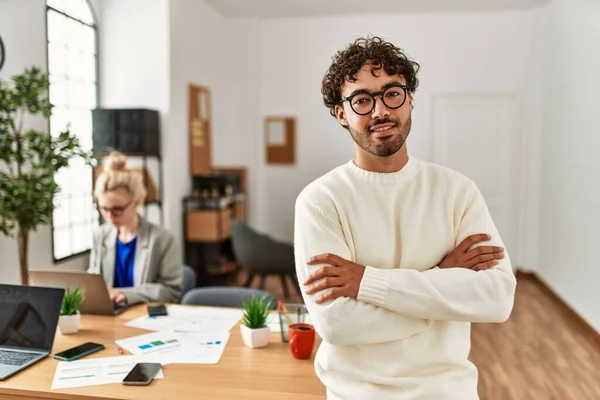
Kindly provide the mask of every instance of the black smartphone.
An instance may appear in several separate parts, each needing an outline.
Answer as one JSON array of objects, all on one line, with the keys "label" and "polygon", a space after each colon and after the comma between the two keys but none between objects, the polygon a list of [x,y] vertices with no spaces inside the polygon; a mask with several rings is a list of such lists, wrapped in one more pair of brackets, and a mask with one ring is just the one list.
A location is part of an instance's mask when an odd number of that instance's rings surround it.
[{"label": "black smartphone", "polygon": [[160,305],[156,305],[152,306],[150,304],[147,308],[148,310],[148,314],[150,317],[163,316],[167,316],[167,310],[165,305],[163,304],[158,304]]},{"label": "black smartphone", "polygon": [[160,371],[162,367],[160,363],[137,363],[134,367],[122,381],[124,385],[149,385],[158,372]]},{"label": "black smartphone", "polygon": [[55,354],[53,357],[56,359],[64,361],[72,361],[101,350],[105,349],[105,346],[101,344],[91,342],[87,342],[79,346],[74,347]]}]

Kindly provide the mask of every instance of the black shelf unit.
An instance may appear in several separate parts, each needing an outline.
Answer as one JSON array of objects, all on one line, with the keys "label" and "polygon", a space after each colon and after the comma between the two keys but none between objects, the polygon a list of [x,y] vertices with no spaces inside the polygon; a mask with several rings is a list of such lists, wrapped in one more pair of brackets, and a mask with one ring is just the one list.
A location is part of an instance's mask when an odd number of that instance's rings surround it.
[{"label": "black shelf unit", "polygon": [[156,205],[159,211],[160,225],[164,225],[164,214],[162,204],[164,198],[163,181],[163,172],[160,141],[160,116],[157,110],[141,108],[99,108],[92,110],[93,142],[93,151],[101,157],[107,155],[112,151],[118,151],[127,156],[129,164],[136,159],[141,159],[141,168],[145,186],[149,189],[148,175],[150,175],[149,160],[155,160],[157,164],[157,171],[155,180],[156,186],[156,193],[148,193],[153,197],[143,204],[144,217],[148,219],[149,207]]},{"label": "black shelf unit", "polygon": [[232,221],[236,219],[243,220],[245,213],[246,194],[243,187],[243,180],[241,174],[237,172],[225,172],[221,171],[208,175],[192,177],[193,194],[183,197],[182,202],[182,218],[184,249],[184,262],[196,271],[198,278],[198,286],[229,285],[236,283],[240,266],[235,257],[232,245]]}]

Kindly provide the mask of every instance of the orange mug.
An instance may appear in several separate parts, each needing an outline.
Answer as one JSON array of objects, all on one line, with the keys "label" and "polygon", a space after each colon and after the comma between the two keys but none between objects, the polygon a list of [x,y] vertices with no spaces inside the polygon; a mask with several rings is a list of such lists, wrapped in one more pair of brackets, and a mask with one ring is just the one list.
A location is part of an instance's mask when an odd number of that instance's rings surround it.
[{"label": "orange mug", "polygon": [[290,349],[293,355],[297,359],[308,359],[311,357],[315,340],[315,330],[313,325],[301,323],[290,324],[288,333]]}]

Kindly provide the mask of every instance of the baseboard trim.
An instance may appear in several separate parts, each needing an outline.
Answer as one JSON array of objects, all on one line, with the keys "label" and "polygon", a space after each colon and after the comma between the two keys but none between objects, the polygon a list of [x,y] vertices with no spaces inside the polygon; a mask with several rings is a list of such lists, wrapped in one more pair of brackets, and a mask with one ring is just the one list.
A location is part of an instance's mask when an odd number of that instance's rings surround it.
[{"label": "baseboard trim", "polygon": [[535,272],[529,271],[517,270],[516,273],[517,280],[527,280],[534,284],[549,297],[561,312],[573,325],[574,329],[578,330],[583,336],[600,348],[600,332],[597,331],[573,309],[552,289],[541,279],[537,275]]}]

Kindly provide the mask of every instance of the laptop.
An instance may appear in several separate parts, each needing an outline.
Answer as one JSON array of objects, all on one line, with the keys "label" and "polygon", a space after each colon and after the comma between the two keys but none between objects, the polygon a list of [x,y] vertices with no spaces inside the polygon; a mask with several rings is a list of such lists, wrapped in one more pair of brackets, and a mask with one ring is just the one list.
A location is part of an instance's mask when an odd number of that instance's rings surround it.
[{"label": "laptop", "polygon": [[128,304],[114,304],[110,298],[107,286],[102,275],[88,273],[84,271],[71,271],[51,269],[38,269],[29,271],[29,278],[32,285],[44,287],[66,288],[71,287],[81,286],[85,294],[85,300],[80,309],[80,314],[118,315],[128,307]]},{"label": "laptop", "polygon": [[4,380],[22,370],[38,362],[50,354],[52,348],[60,314],[64,293],[64,289],[0,284],[0,381]]}]

